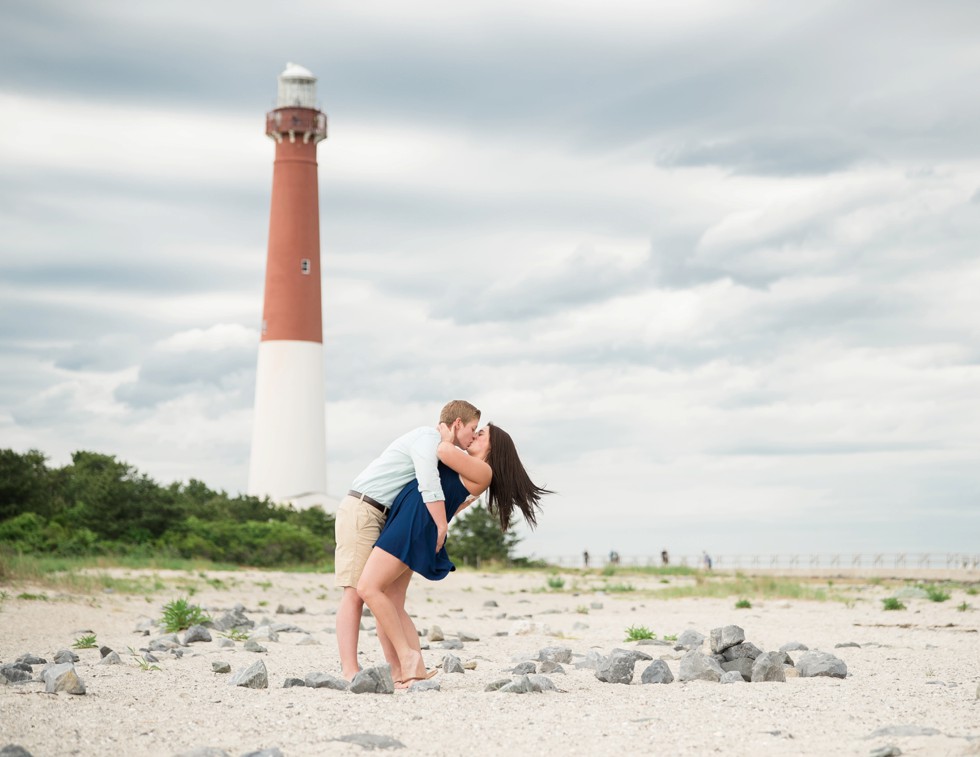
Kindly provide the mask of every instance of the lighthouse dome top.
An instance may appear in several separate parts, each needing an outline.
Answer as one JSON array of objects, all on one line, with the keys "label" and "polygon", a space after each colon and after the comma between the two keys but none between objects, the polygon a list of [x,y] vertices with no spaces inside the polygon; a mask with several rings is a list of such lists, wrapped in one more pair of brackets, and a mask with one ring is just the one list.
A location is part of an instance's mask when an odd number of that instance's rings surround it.
[{"label": "lighthouse dome top", "polygon": [[289,61],[284,71],[278,76],[277,108],[287,107],[316,108],[316,78],[307,68]]},{"label": "lighthouse dome top", "polygon": [[315,81],[316,78],[311,71],[303,66],[292,62],[288,62],[284,71],[280,74],[280,78],[303,79],[311,79]]}]

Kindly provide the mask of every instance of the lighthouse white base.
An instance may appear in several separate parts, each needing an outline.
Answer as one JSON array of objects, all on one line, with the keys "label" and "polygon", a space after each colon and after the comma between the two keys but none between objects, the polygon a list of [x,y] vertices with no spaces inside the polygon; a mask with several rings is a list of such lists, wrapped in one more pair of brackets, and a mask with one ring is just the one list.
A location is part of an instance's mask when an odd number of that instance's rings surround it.
[{"label": "lighthouse white base", "polygon": [[277,502],[291,502],[301,507],[319,504],[326,498],[326,453],[323,363],[323,346],[319,342],[271,340],[260,342],[256,380],[256,393],[248,489],[250,495],[269,498]]}]

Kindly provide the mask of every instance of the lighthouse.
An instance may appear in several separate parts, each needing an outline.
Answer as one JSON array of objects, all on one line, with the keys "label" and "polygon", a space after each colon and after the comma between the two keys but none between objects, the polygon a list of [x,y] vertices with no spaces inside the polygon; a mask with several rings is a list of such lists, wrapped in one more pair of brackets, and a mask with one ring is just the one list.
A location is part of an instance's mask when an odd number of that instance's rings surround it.
[{"label": "lighthouse", "polygon": [[255,403],[248,489],[249,494],[304,507],[329,504],[326,494],[326,457],[318,186],[316,154],[318,143],[326,138],[326,115],[316,107],[316,76],[303,67],[290,62],[279,76],[276,108],[266,115],[266,134],[275,141],[275,147],[263,312],[257,366]]}]

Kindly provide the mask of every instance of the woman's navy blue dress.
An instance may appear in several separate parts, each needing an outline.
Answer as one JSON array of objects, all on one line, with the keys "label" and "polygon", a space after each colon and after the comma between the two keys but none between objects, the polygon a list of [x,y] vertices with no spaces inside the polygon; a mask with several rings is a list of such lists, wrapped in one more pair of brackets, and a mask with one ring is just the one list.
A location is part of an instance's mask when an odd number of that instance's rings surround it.
[{"label": "woman's navy blue dress", "polygon": [[[413,480],[396,497],[380,535],[375,545],[405,563],[415,572],[430,580],[442,580],[450,572],[456,570],[444,546],[436,553],[437,528],[422,498],[417,481]],[[451,520],[459,507],[470,495],[460,479],[459,474],[440,462],[438,466],[446,507],[447,521]]]}]

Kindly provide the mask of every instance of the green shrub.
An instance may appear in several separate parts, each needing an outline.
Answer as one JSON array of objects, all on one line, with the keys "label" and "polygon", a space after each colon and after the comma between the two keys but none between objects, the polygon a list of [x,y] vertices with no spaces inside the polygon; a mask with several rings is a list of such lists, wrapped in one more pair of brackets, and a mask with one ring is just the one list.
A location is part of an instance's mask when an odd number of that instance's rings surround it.
[{"label": "green shrub", "polygon": [[166,603],[163,608],[162,625],[167,632],[173,633],[210,621],[210,617],[198,606],[190,604],[186,598],[179,598]]},{"label": "green shrub", "polygon": [[95,633],[79,637],[72,643],[72,647],[78,649],[94,648],[97,646]]},{"label": "green shrub", "polygon": [[634,626],[632,625],[626,628],[626,636],[625,641],[636,641],[646,639],[656,639],[656,634],[654,633],[648,628],[644,626]]},{"label": "green shrub", "polygon": [[564,579],[559,576],[555,575],[556,576],[549,576],[547,580],[547,584],[550,589],[555,590],[560,590],[564,587],[565,583]]},{"label": "green shrub", "polygon": [[929,599],[934,602],[940,602],[947,601],[951,596],[950,594],[939,587],[930,585],[931,586],[924,587]]},{"label": "green shrub", "polygon": [[906,606],[896,597],[889,597],[882,600],[884,610],[889,611],[905,610]]},{"label": "green shrub", "polygon": [[743,598],[736,601],[734,607],[737,609],[750,609],[752,605],[748,599]]}]

